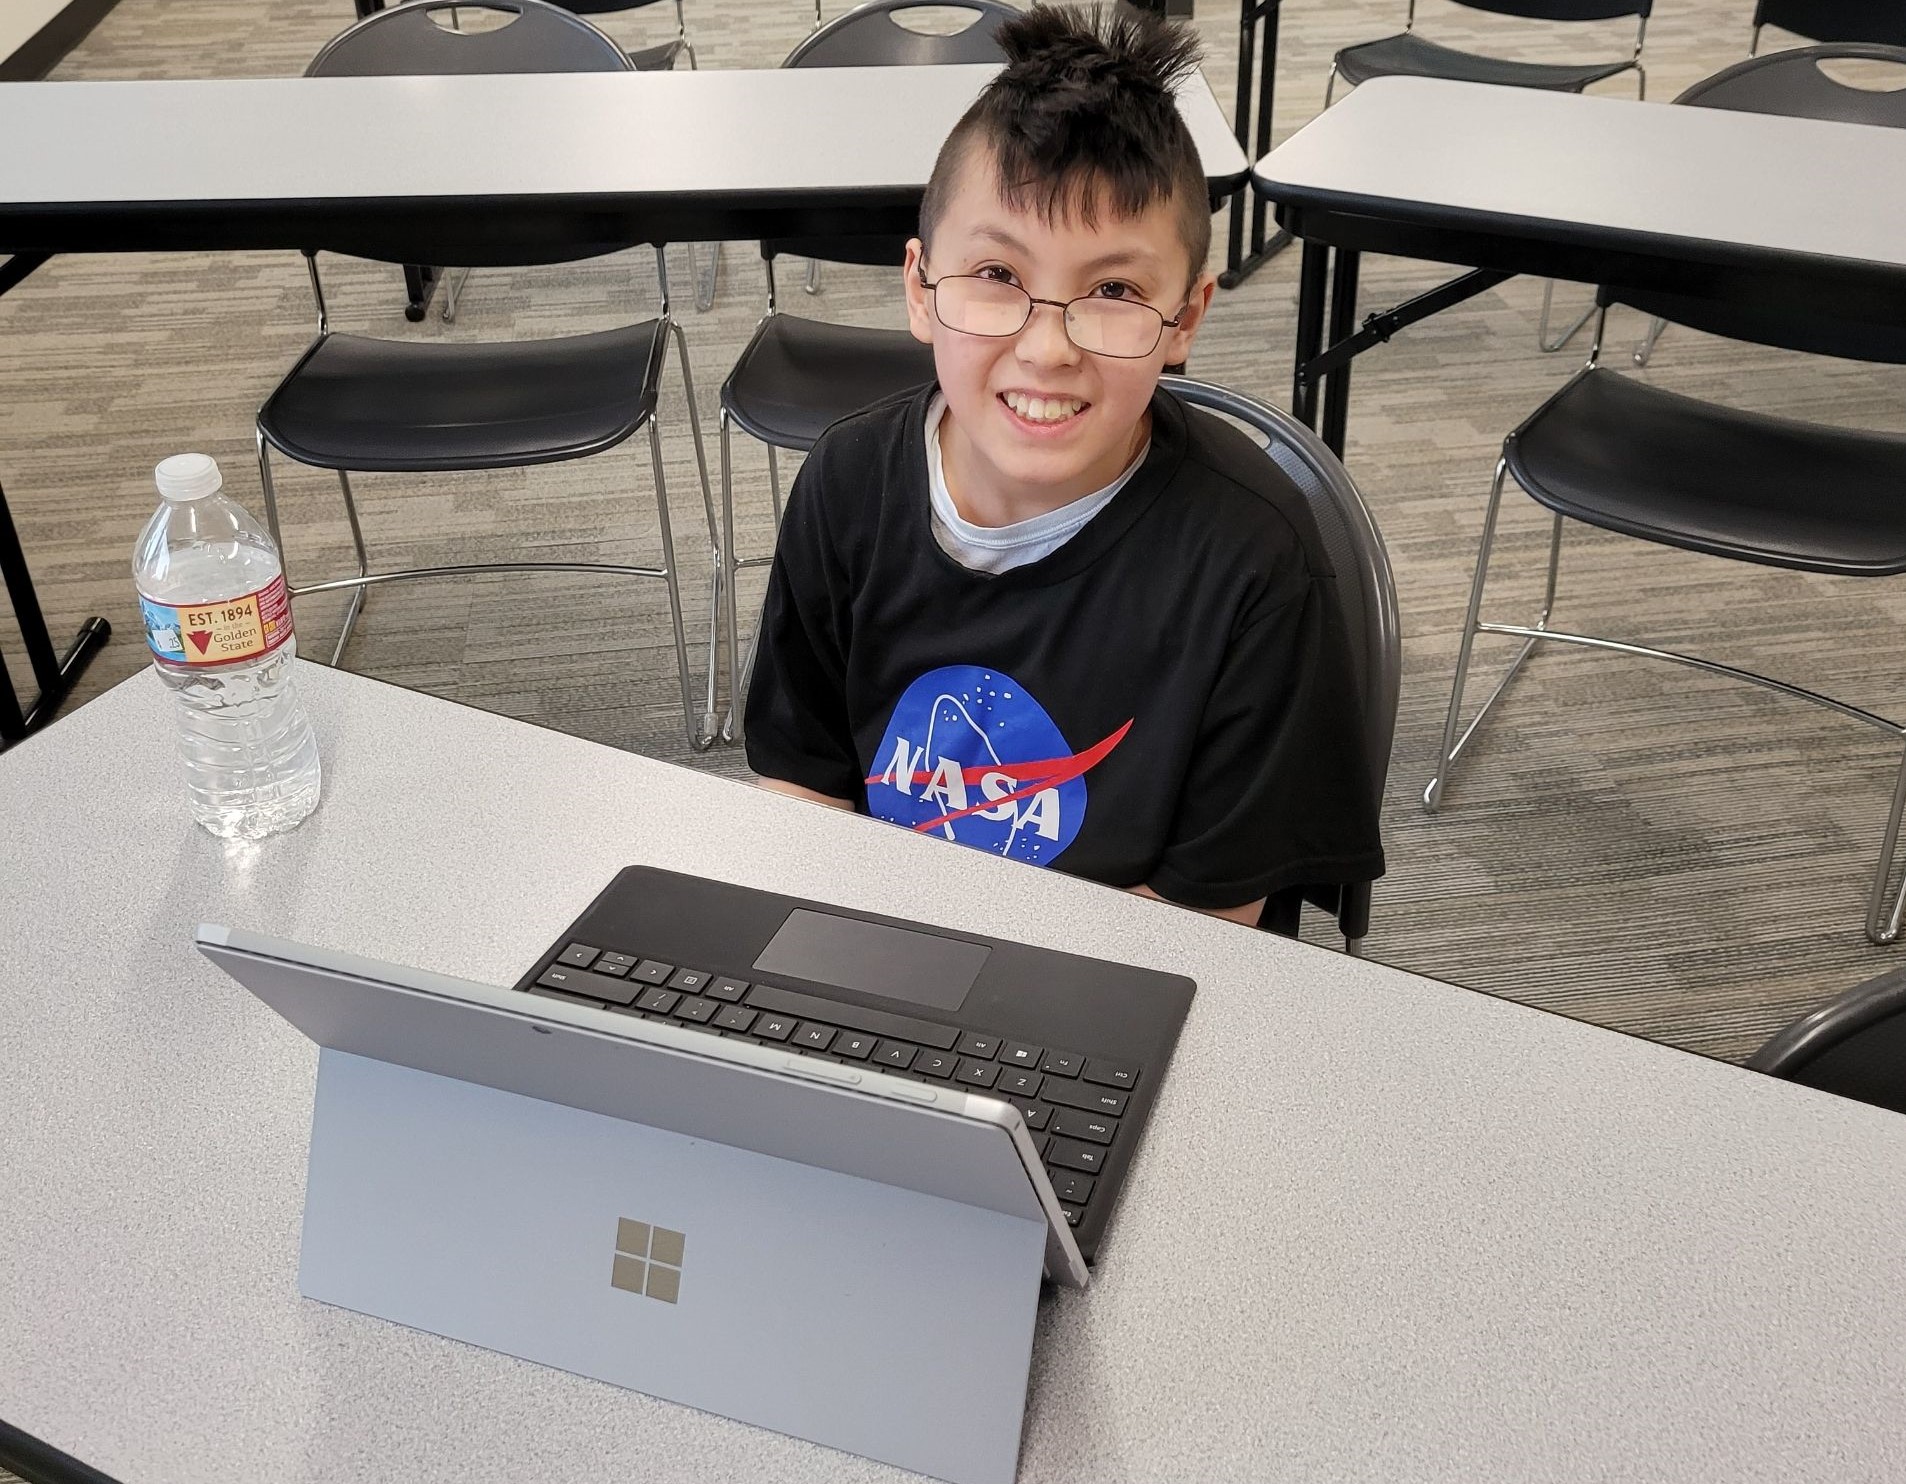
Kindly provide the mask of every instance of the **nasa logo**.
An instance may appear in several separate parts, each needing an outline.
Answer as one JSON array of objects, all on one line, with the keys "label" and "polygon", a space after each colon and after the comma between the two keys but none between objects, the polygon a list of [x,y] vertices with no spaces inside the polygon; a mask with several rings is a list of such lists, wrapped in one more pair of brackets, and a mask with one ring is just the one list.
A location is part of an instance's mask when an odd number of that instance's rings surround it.
[{"label": "nasa logo", "polygon": [[895,707],[874,761],[879,771],[865,780],[870,814],[920,832],[938,831],[948,840],[1037,865],[1051,865],[1075,840],[1088,807],[1085,774],[1118,746],[1132,725],[1131,720],[1093,747],[1076,755],[1042,706],[1008,675],[976,666],[948,666],[928,672],[909,685]]}]

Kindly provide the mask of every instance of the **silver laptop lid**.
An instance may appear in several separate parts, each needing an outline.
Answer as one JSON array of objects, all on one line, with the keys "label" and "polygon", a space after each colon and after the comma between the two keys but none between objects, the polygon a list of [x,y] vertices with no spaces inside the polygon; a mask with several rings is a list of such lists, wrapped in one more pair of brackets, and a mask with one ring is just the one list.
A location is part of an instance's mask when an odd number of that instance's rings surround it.
[{"label": "silver laptop lid", "polygon": [[[1041,1222],[1046,1230],[1046,1271],[1055,1282],[1083,1288],[1089,1273],[1018,1110],[1001,1100],[951,1087],[936,1087],[662,1022],[655,1022],[213,924],[202,924],[195,939],[201,951],[316,1044]],[[551,1038],[524,1055],[527,1035]]]}]

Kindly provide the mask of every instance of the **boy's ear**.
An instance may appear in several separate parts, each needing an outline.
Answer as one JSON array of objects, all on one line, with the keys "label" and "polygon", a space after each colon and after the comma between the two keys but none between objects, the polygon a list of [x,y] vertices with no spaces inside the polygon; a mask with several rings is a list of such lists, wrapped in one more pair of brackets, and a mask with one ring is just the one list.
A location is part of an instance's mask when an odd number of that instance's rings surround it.
[{"label": "boy's ear", "polygon": [[922,285],[922,267],[925,251],[922,241],[916,237],[908,242],[903,267],[903,282],[909,330],[916,340],[931,345],[933,338],[932,331],[933,317],[928,292]]},{"label": "boy's ear", "polygon": [[1186,363],[1196,333],[1208,309],[1217,284],[1216,276],[1208,271],[1200,274],[1188,292],[1186,306],[1179,317],[1179,325],[1167,330],[1162,347],[1166,351],[1164,364],[1173,365]]}]

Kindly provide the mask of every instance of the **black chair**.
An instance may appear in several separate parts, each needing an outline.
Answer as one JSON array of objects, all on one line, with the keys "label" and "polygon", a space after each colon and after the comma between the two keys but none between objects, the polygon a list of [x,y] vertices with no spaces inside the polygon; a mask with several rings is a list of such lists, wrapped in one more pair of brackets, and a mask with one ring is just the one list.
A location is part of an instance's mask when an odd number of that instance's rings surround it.
[{"label": "black chair", "polygon": [[[1311,510],[1332,565],[1363,702],[1367,741],[1379,808],[1392,749],[1400,685],[1400,633],[1394,580],[1381,535],[1350,475],[1317,434],[1287,413],[1227,388],[1168,374],[1160,384],[1190,405],[1239,424],[1301,492]],[[1356,955],[1369,926],[1372,882],[1309,888],[1271,899],[1261,924],[1294,936],[1305,899],[1336,917],[1348,952]]]},{"label": "black chair", "polygon": [[1749,1068],[1803,1085],[1906,1114],[1906,969],[1896,969],[1853,988],[1781,1030],[1746,1063]]},{"label": "black chair", "polygon": [[[657,252],[664,304],[659,317],[623,328],[557,339],[494,343],[397,342],[332,331],[316,261],[323,244],[305,251],[319,318],[317,337],[257,414],[257,450],[268,521],[282,553],[284,547],[269,452],[337,473],[357,558],[355,576],[291,586],[293,596],[349,589],[354,593],[331,662],[340,662],[370,587],[384,582],[492,571],[600,571],[666,583],[687,733],[694,743],[707,725],[697,726],[657,418],[660,378],[672,334],[681,366],[712,549],[713,509],[684,337],[668,311],[666,272]],[[558,462],[606,452],[647,427],[664,558],[662,567],[518,560],[371,573],[349,475],[351,471],[413,473],[509,468]],[[571,71],[594,55],[607,70],[628,70],[627,59],[612,40],[570,12],[539,0],[416,0],[361,21],[326,46],[312,70],[349,72],[391,62],[390,72],[428,73],[437,59],[451,57],[456,71],[538,71],[557,58]],[[482,267],[575,261],[619,250],[623,243],[506,251],[393,235],[389,241],[343,243],[350,255],[393,263],[437,261],[445,247]],[[429,12],[453,6],[511,16],[502,29],[454,34],[441,29]]]},{"label": "black chair", "polygon": [[1863,42],[1906,47],[1906,0],[1758,0],[1754,14],[1750,56],[1757,52],[1763,26],[1770,25],[1815,42]]},{"label": "black chair", "polygon": [[[1557,22],[1595,22],[1634,16],[1637,28],[1630,57],[1579,64],[1532,63],[1458,50],[1429,41],[1415,30],[1417,0],[1409,0],[1404,32],[1337,52],[1326,87],[1325,107],[1329,106],[1339,76],[1354,86],[1377,77],[1402,75],[1580,93],[1590,85],[1632,70],[1636,75],[1638,96],[1645,98],[1646,77],[1642,57],[1653,0],[1451,0],[1471,9],[1535,20]],[[1556,352],[1567,344],[1595,312],[1593,305],[1552,341],[1548,335],[1554,285],[1545,286],[1537,343],[1544,352]]]},{"label": "black chair", "polygon": [[[1906,129],[1906,45],[1848,43],[1815,46],[1755,57],[1733,65],[1691,86],[1675,99],[1676,104]],[[1821,62],[1850,61],[1887,64],[1897,68],[1900,86],[1890,91],[1850,86],[1835,79],[1820,66]],[[1636,366],[1646,366],[1666,323],[1656,318],[1632,354]],[[1906,38],[1906,0],[1880,5],[1861,0],[1860,9],[1890,12],[1897,17],[1896,30]]]},{"label": "black chair", "polygon": [[[745,661],[740,654],[734,578],[740,569],[766,565],[771,557],[737,557],[733,514],[731,425],[767,446],[773,516],[778,532],[782,503],[777,451],[807,452],[829,424],[885,396],[933,379],[932,350],[907,332],[836,325],[779,312],[774,259],[785,254],[848,264],[901,267],[907,238],[890,236],[766,240],[760,245],[768,282],[767,310],[720,391],[719,440],[722,534],[717,558],[727,636],[730,697],[720,736],[731,743],[739,736],[740,701],[754,654],[752,640]],[[827,24],[793,49],[784,67],[928,65],[1005,61],[993,34],[1000,23],[1021,13],[997,0],[873,0]],[[912,10],[971,10],[974,20],[960,32],[943,35],[920,34],[899,24],[897,17]]]},{"label": "black chair", "polygon": [[[1798,686],[1690,655],[1551,628],[1564,517],[1683,550],[1792,570],[1860,577],[1906,574],[1906,436],[1822,426],[1719,406],[1650,386],[1597,365],[1608,304],[1622,303],[1670,321],[1752,343],[1877,363],[1906,364],[1906,332],[1866,323],[1828,320],[1782,305],[1723,298],[1724,289],[1647,293],[1605,288],[1598,295],[1603,317],[1588,364],[1507,438],[1492,483],[1436,774],[1423,795],[1426,809],[1438,809],[1453,766],[1533,649],[1549,641],[1668,661],[1755,684],[1869,724],[1906,750],[1906,726]],[[1553,513],[1545,600],[1532,624],[1482,622],[1480,612],[1505,477]],[[1878,944],[1897,938],[1906,893],[1884,910],[1906,790],[1906,760],[1902,760],[1869,896],[1866,932]],[[1484,633],[1519,638],[1522,646],[1503,677],[1459,738],[1457,731],[1474,639]]]},{"label": "black chair", "polygon": [[[521,43],[511,42],[499,48],[459,43],[485,33],[481,25],[464,30],[461,12],[494,10],[486,5],[429,7],[444,19],[437,27],[444,39],[435,42],[407,30],[354,41],[337,56],[324,49],[307,69],[306,76],[387,76],[419,71],[432,75],[507,72],[671,71],[679,57],[686,54],[691,71],[698,67],[695,50],[687,35],[682,0],[674,0],[678,34],[667,42],[621,53],[621,64],[611,64],[595,35],[560,35],[550,27],[532,56]],[[407,295],[406,317],[413,322],[422,321],[440,284],[443,290],[442,317],[446,323],[455,322],[458,297],[468,271],[405,264]],[[561,0],[560,8],[578,15],[608,14],[649,7],[660,0]],[[710,244],[710,261],[699,274],[695,302],[699,311],[712,307],[720,261],[720,243]],[[354,0],[359,20],[386,12],[386,0]]]}]

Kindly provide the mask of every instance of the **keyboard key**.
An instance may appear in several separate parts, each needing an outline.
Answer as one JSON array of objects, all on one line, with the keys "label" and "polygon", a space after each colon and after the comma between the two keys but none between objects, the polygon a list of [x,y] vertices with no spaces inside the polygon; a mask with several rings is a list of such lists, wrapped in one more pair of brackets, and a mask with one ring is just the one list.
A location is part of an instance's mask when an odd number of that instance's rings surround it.
[{"label": "keyboard key", "polygon": [[598,956],[598,950],[590,946],[579,943],[571,943],[563,951],[558,960],[562,964],[586,970]]},{"label": "keyboard key", "polygon": [[1119,1127],[1115,1120],[1071,1109],[1061,1109],[1052,1120],[1051,1129],[1057,1135],[1103,1145],[1111,1143]]},{"label": "keyboard key", "polygon": [[747,1002],[758,1009],[777,1011],[805,1019],[819,1020],[922,1046],[943,1050],[952,1050],[960,1034],[952,1027],[911,1017],[830,1000],[766,984],[754,984],[747,996]]},{"label": "keyboard key", "polygon": [[785,1042],[790,1038],[796,1028],[797,1022],[794,1017],[769,1013],[761,1015],[753,1027],[751,1034],[757,1038],[777,1042]]},{"label": "keyboard key", "polygon": [[608,966],[616,967],[626,971],[635,967],[639,960],[634,956],[617,952],[604,952],[600,957],[600,961],[596,967],[600,972],[609,972]]},{"label": "keyboard key", "polygon": [[552,966],[544,971],[535,982],[541,987],[561,990],[572,993],[582,993],[586,977],[582,971],[571,968]]},{"label": "keyboard key", "polygon": [[1097,1177],[1075,1171],[1050,1171],[1054,1192],[1063,1205],[1082,1206],[1088,1202]]},{"label": "keyboard key", "polygon": [[1138,1075],[1138,1068],[1130,1064],[1094,1058],[1084,1067],[1083,1076],[1086,1081],[1112,1087],[1129,1090],[1135,1086]]},{"label": "keyboard key", "polygon": [[1048,1051],[1040,1066],[1042,1073],[1075,1078],[1079,1074],[1083,1060],[1081,1054],[1055,1051]]},{"label": "keyboard key", "polygon": [[837,1033],[834,1028],[810,1023],[802,1023],[790,1041],[790,1045],[817,1052],[826,1052],[833,1042]]},{"label": "keyboard key", "polygon": [[615,1005],[625,1005],[635,1000],[640,989],[640,985],[632,985],[623,980],[606,977],[594,970],[580,976],[584,992]]},{"label": "keyboard key", "polygon": [[642,982],[653,985],[663,985],[673,972],[674,966],[651,960],[643,960],[630,970],[630,976]]},{"label": "keyboard key", "polygon": [[856,1060],[866,1060],[871,1054],[875,1046],[877,1038],[867,1033],[847,1031],[840,1034],[831,1048],[834,1054],[847,1059]]},{"label": "keyboard key", "polygon": [[1001,1069],[993,1062],[972,1057],[960,1058],[953,1080],[963,1085],[986,1089],[991,1089]]},{"label": "keyboard key", "polygon": [[906,1070],[910,1068],[918,1051],[917,1047],[898,1041],[881,1041],[875,1048],[872,1059],[875,1063],[892,1070]]},{"label": "keyboard key", "polygon": [[1046,1101],[1115,1117],[1123,1115],[1128,1099],[1128,1094],[1059,1079],[1047,1078],[1040,1093]]},{"label": "keyboard key", "polygon": [[740,1000],[749,987],[748,983],[728,976],[718,976],[713,979],[704,992],[711,997],[726,1002],[734,1002]]},{"label": "keyboard key", "polygon": [[1008,1068],[1002,1071],[996,1087],[1000,1093],[1014,1097],[1033,1098],[1039,1094],[1043,1080],[1040,1073]]},{"label": "keyboard key", "polygon": [[1001,1042],[1000,1037],[970,1032],[962,1035],[955,1049],[963,1056],[985,1059],[991,1059],[997,1056]]},{"label": "keyboard key", "polygon": [[914,1063],[913,1070],[919,1075],[940,1079],[950,1077],[957,1067],[960,1060],[952,1053],[947,1051],[928,1050],[923,1052]]},{"label": "keyboard key", "polygon": [[680,968],[668,980],[668,987],[690,993],[700,993],[708,983],[711,976],[705,971],[688,968]]},{"label": "keyboard key", "polygon": [[1013,1098],[1013,1105],[1018,1108],[1029,1130],[1037,1132],[1046,1128],[1053,1110],[1045,1104],[1025,1101]]},{"label": "keyboard key", "polygon": [[1082,1213],[1077,1207],[1069,1207],[1062,1204],[1060,1209],[1069,1226],[1076,1227],[1082,1218]]},{"label": "keyboard key", "polygon": [[709,1022],[722,1007],[719,1002],[704,997],[690,996],[682,999],[673,1012],[674,1017],[694,1023],[701,1024]]},{"label": "keyboard key", "polygon": [[607,961],[609,955],[603,955],[602,960],[596,963],[593,972],[609,977],[620,978],[627,975],[629,971],[629,966],[625,964],[616,964]]},{"label": "keyboard key", "polygon": [[721,1008],[710,1023],[721,1029],[738,1033],[744,1033],[749,1030],[756,1018],[756,1012],[737,1005],[728,1005]]},{"label": "keyboard key", "polygon": [[1008,1043],[1000,1054],[1000,1060],[1008,1066],[1032,1070],[1039,1068],[1043,1054],[1043,1048],[1021,1043]]},{"label": "keyboard key", "polygon": [[1102,1169],[1106,1150],[1098,1146],[1062,1138],[1055,1138],[1046,1156],[1050,1163],[1070,1169],[1096,1174]]},{"label": "keyboard key", "polygon": [[659,988],[652,988],[641,995],[635,1002],[637,1008],[661,1015],[666,1015],[672,1011],[681,997],[677,992]]}]

